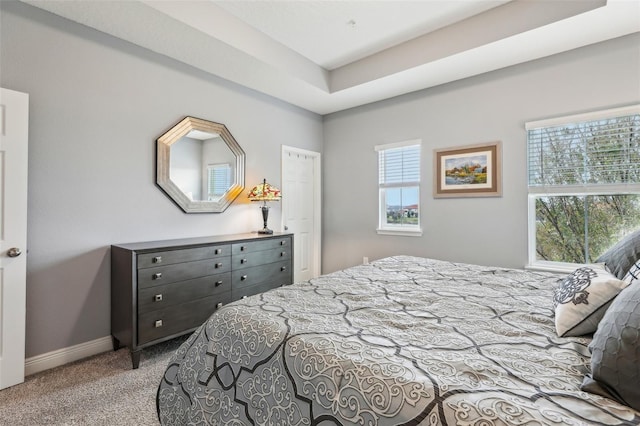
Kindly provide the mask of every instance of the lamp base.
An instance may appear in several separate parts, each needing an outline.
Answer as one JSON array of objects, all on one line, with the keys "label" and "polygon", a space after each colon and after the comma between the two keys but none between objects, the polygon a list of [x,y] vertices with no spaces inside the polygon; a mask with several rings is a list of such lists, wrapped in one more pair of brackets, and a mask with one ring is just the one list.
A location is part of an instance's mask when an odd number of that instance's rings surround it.
[{"label": "lamp base", "polygon": [[262,214],[263,218],[263,229],[259,230],[257,234],[273,234],[273,230],[269,229],[267,226],[268,215],[269,211],[269,207],[267,206],[265,201],[265,205],[261,207]]}]

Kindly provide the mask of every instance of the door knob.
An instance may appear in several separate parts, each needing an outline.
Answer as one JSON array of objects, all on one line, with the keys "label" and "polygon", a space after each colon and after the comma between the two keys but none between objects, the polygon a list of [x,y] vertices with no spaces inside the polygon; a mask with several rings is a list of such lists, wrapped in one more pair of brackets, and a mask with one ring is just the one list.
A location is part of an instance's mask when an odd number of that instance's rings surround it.
[{"label": "door knob", "polygon": [[21,255],[22,253],[20,249],[15,247],[12,248],[11,248],[7,251],[7,255],[10,257],[17,257]]}]

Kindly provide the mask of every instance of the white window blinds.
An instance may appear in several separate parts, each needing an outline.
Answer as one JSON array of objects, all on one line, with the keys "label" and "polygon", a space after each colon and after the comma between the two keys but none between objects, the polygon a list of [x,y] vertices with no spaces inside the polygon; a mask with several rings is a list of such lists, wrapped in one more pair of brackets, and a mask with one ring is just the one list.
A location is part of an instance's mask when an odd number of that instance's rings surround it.
[{"label": "white window blinds", "polygon": [[420,178],[420,145],[411,145],[392,148],[378,150],[379,160],[379,185],[382,187],[393,187],[419,184]]},{"label": "white window blinds", "polygon": [[209,173],[208,178],[209,197],[218,197],[224,195],[231,185],[231,167],[227,164],[220,164],[218,165],[210,165],[208,168]]},{"label": "white window blinds", "polygon": [[529,187],[552,186],[583,186],[617,184],[640,184],[640,113],[637,108],[623,108],[620,115],[565,123],[527,123]]}]

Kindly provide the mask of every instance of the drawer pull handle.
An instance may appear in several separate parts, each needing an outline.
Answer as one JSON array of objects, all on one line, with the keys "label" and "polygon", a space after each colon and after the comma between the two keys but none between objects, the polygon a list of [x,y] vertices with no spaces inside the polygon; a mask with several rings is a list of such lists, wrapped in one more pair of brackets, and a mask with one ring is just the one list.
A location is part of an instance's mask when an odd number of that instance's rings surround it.
[{"label": "drawer pull handle", "polygon": [[280,245],[286,245],[286,240],[282,240],[280,243]]},{"label": "drawer pull handle", "polygon": [[152,279],[154,280],[158,280],[162,278],[162,273],[155,273],[154,275],[153,273]]},{"label": "drawer pull handle", "polygon": [[241,277],[241,281],[242,281],[246,280],[248,276],[246,275],[242,275]]},{"label": "drawer pull handle", "polygon": [[220,281],[218,281],[215,283],[215,287],[218,287],[223,284],[223,282],[221,279]]},{"label": "drawer pull handle", "polygon": [[245,251],[246,247],[245,246],[241,246],[240,249],[240,251]]},{"label": "drawer pull handle", "polygon": [[162,256],[156,256],[152,258],[152,263],[162,263]]},{"label": "drawer pull handle", "polygon": [[281,271],[285,271],[286,270],[286,266],[282,266],[281,269]]},{"label": "drawer pull handle", "polygon": [[155,329],[156,328],[159,328],[163,326],[163,321],[161,320],[156,320],[154,324]]},{"label": "drawer pull handle", "polygon": [[247,295],[243,295],[241,299],[246,299],[248,296]]},{"label": "drawer pull handle", "polygon": [[217,255],[222,254],[222,249],[215,249],[215,254]]},{"label": "drawer pull handle", "polygon": [[223,264],[221,263],[216,263],[215,266],[215,268],[222,268]]},{"label": "drawer pull handle", "polygon": [[286,254],[286,252],[281,252],[280,255],[282,257],[284,257]]},{"label": "drawer pull handle", "polygon": [[247,259],[241,259],[240,263],[242,264],[247,263]]},{"label": "drawer pull handle", "polygon": [[218,304],[217,302],[216,308],[221,308],[223,305],[222,301],[221,303],[220,301]]},{"label": "drawer pull handle", "polygon": [[161,294],[156,294],[154,297],[154,301],[157,302],[159,302],[163,300],[163,295]]}]

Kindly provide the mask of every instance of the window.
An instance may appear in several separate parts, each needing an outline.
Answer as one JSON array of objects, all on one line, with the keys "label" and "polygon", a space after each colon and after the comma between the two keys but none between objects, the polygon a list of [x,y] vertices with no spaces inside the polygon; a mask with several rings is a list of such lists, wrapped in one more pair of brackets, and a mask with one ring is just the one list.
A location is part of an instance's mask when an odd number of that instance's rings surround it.
[{"label": "window", "polygon": [[538,266],[557,267],[567,264],[593,263],[600,255],[621,238],[636,229],[640,228],[640,104],[635,106],[543,121],[527,123],[528,141],[529,233],[529,264]]},{"label": "window", "polygon": [[208,201],[216,200],[225,194],[231,185],[231,168],[229,164],[211,164],[207,166],[208,176]]},{"label": "window", "polygon": [[410,235],[421,235],[420,222],[420,150],[421,140],[413,140],[392,144],[380,145],[375,147],[379,160],[379,222],[378,233],[383,234]]}]

